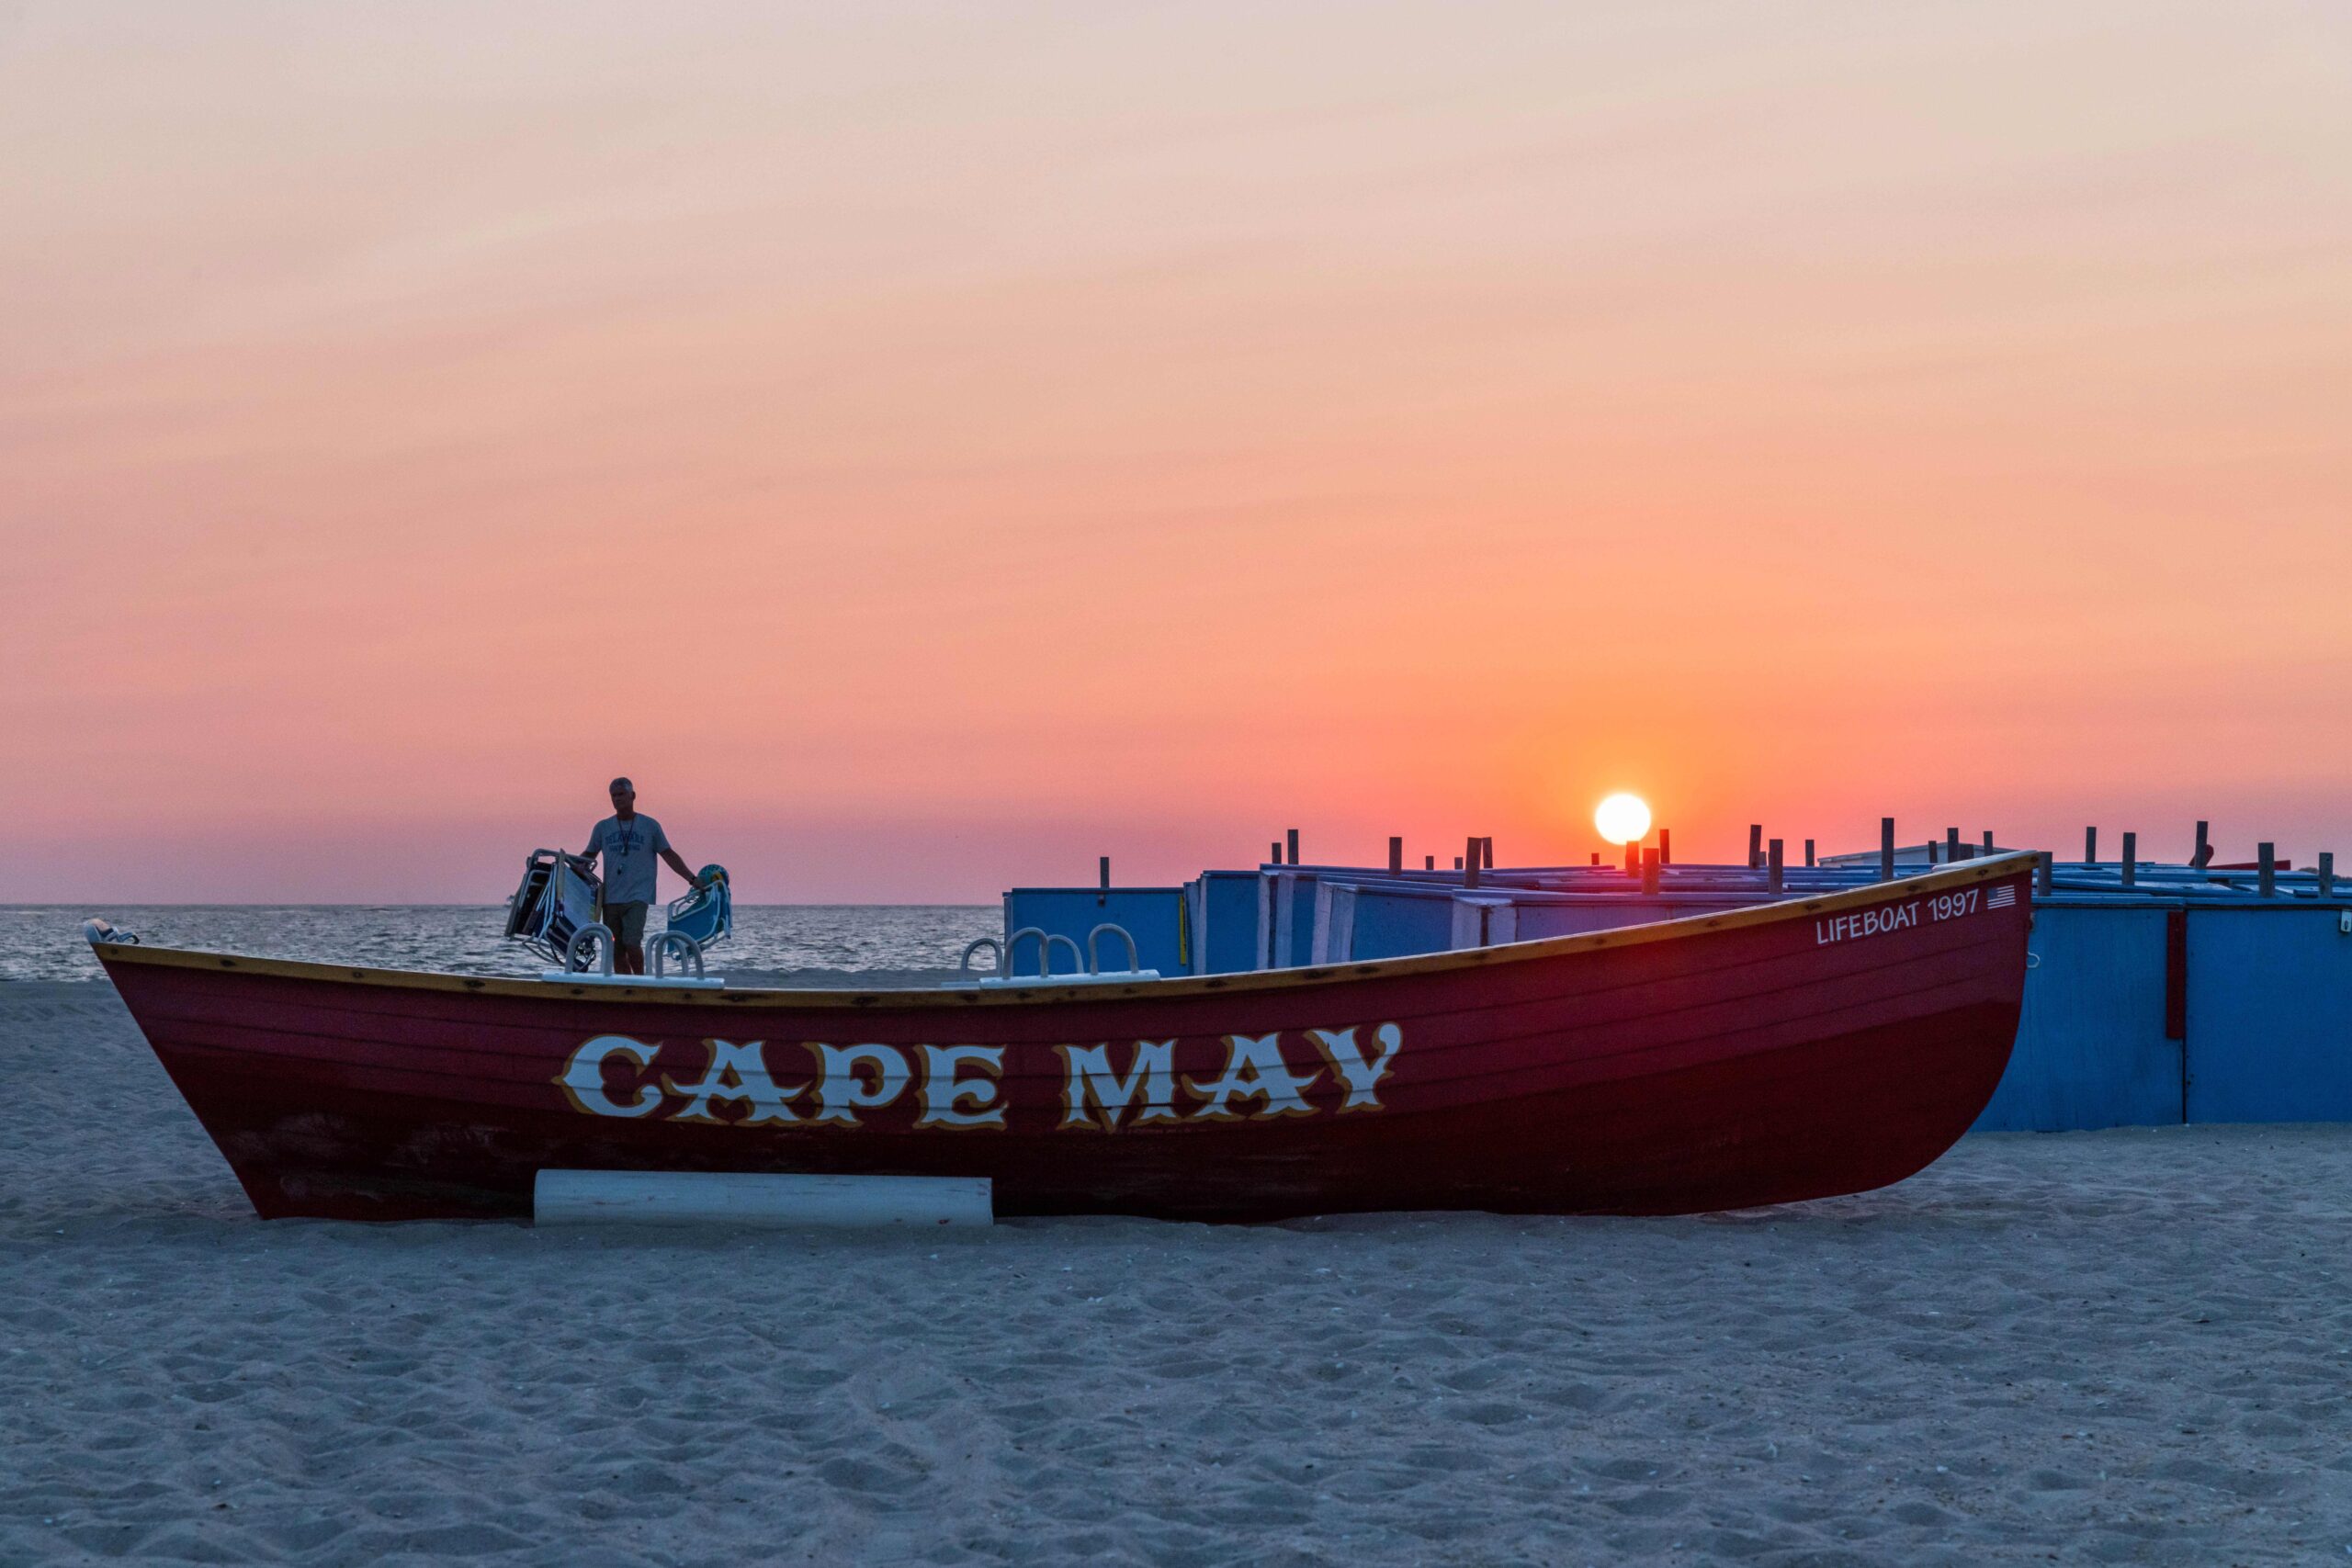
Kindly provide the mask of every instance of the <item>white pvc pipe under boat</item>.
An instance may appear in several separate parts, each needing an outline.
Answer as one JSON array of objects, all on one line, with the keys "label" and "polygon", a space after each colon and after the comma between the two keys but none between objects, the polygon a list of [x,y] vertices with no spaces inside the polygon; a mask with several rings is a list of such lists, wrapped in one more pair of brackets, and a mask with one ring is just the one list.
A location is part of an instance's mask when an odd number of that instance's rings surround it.
[{"label": "white pvc pipe under boat", "polygon": [[533,1217],[537,1225],[608,1224],[778,1229],[989,1226],[993,1223],[991,1181],[987,1179],[548,1169],[536,1174]]}]

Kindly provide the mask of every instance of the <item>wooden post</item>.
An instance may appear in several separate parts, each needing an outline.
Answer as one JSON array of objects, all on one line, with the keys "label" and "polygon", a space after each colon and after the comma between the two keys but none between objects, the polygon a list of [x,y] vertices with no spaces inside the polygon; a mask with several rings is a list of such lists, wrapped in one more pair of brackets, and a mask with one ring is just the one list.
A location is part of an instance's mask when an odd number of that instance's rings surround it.
[{"label": "wooden post", "polygon": [[2086,828],[2085,864],[2094,865],[2098,863],[2097,843],[2098,832],[2096,825]]},{"label": "wooden post", "polygon": [[1982,835],[1982,853],[1988,857],[1996,852],[1996,841],[1994,832],[1989,829],[1985,829]]},{"label": "wooden post", "polygon": [[1111,886],[1111,861],[1109,856],[1105,855],[1099,859],[1099,878],[1098,907],[1106,903],[1106,895]]},{"label": "wooden post", "polygon": [[2195,848],[2190,863],[2192,868],[2202,870],[2212,859],[2213,852],[2209,841],[2209,823],[2205,820],[2199,820],[2195,826]]},{"label": "wooden post", "polygon": [[1287,857],[1288,863],[1295,866],[1299,863],[1299,829],[1292,828],[1286,831]]},{"label": "wooden post", "polygon": [[1490,836],[1480,838],[1480,846],[1482,868],[1491,870],[1494,865],[1493,841]]},{"label": "wooden post", "polygon": [[1660,886],[1660,863],[1659,852],[1654,847],[1642,851],[1641,879],[1642,892],[1648,895],[1657,894]]},{"label": "wooden post", "polygon": [[1809,838],[1804,840],[1805,852],[1805,863],[1808,868],[1815,866],[1816,863],[1815,840]]},{"label": "wooden post", "polygon": [[1670,830],[1661,826],[1657,832],[1658,857],[1661,867],[1671,865],[1670,840]]},{"label": "wooden post", "polygon": [[1392,835],[1388,841],[1388,870],[1393,874],[1400,874],[1403,866],[1403,838]]},{"label": "wooden post", "polygon": [[1481,840],[1472,836],[1466,841],[1464,863],[1465,867],[1464,887],[1474,889],[1479,886],[1479,874],[1482,854]]},{"label": "wooden post", "polygon": [[1768,842],[1768,891],[1776,895],[1784,891],[1783,841],[1777,837]]},{"label": "wooden post", "polygon": [[1960,831],[1955,826],[1947,829],[1945,861],[1949,863],[1956,863],[1963,858]]},{"label": "wooden post", "polygon": [[1880,873],[1882,882],[1894,880],[1894,858],[1895,819],[1891,817],[1882,818]]},{"label": "wooden post", "polygon": [[1464,868],[1464,858],[1456,855],[1453,859],[1453,869],[1457,872],[1461,872]]},{"label": "wooden post", "polygon": [[2319,896],[2324,898],[2334,897],[2335,872],[2334,866],[2335,857],[2333,852],[2320,852],[2317,856],[2317,867],[2316,874]]},{"label": "wooden post", "polygon": [[1750,824],[1747,863],[1750,869],[1759,868],[1763,864],[1762,843],[1763,827],[1759,824]]},{"label": "wooden post", "polygon": [[2042,851],[2037,852],[2036,875],[2036,897],[2049,897],[2053,890],[2054,872],[2054,852]]},{"label": "wooden post", "polygon": [[1434,871],[1434,853],[1425,854],[1425,871]]},{"label": "wooden post", "polygon": [[1602,858],[1600,851],[1591,852],[1590,862],[1591,866],[1598,867],[1602,864]]},{"label": "wooden post", "polygon": [[1639,864],[1639,847],[1635,844],[1630,842],[1623,846],[1624,859],[1624,870],[1629,875],[1637,874]]},{"label": "wooden post", "polygon": [[2127,831],[2121,835],[2121,883],[2124,887],[2129,888],[2136,886],[2136,832]]},{"label": "wooden post", "polygon": [[2276,892],[2276,862],[2275,844],[2270,841],[2262,841],[2257,848],[2258,893],[2265,897],[2274,897]]}]

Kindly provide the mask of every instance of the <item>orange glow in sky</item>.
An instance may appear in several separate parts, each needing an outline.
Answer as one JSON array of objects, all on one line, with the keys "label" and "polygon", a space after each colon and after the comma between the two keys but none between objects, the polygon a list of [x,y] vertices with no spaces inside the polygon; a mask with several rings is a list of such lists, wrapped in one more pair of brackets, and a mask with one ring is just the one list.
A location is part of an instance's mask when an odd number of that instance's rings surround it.
[{"label": "orange glow in sky", "polygon": [[2071,847],[2090,821],[2177,856],[2206,817],[2225,859],[2352,846],[2352,9],[2301,5],[1225,6],[272,6],[223,3],[0,6],[0,899],[498,899],[535,844],[577,846],[622,772],[691,862],[725,861],[749,902],[988,898],[1012,882],[1159,881],[1257,859],[1291,825],[1309,860],[1446,852],[1491,834],[1499,863],[1583,861],[1600,794],[1638,788],[1686,861],[1743,857],[1748,821],[1826,850],[1873,846],[1879,822]]}]

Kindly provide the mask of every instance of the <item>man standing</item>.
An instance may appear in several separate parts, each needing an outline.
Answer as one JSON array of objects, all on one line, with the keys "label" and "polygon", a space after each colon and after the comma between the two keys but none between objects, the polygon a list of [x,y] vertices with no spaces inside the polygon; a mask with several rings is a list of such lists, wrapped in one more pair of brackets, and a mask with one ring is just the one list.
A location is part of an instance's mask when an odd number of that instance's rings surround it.
[{"label": "man standing", "polygon": [[615,813],[595,825],[578,861],[586,863],[604,857],[602,918],[614,935],[615,972],[634,975],[644,974],[643,937],[650,906],[656,894],[657,855],[691,886],[698,886],[697,878],[670,844],[659,821],[636,812],[633,784],[628,777],[613,779],[609,792]]}]

